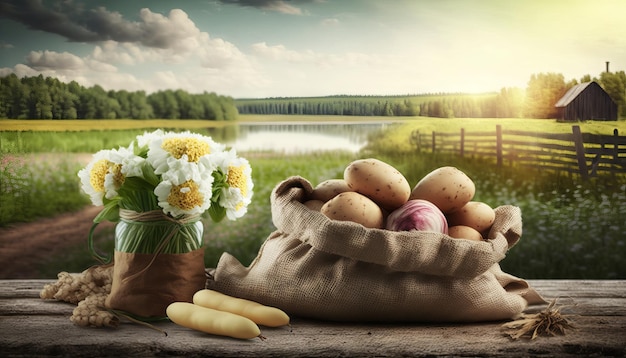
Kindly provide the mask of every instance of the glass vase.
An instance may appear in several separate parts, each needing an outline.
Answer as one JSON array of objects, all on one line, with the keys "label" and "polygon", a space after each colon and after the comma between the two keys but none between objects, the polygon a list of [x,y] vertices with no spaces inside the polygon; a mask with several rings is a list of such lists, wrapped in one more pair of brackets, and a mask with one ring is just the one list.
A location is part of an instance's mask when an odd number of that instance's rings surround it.
[{"label": "glass vase", "polygon": [[180,223],[167,220],[147,221],[138,221],[121,219],[117,224],[115,228],[115,249],[120,252],[149,254],[152,253],[184,253],[193,251],[202,247],[204,229],[202,221],[198,220],[188,223]]}]

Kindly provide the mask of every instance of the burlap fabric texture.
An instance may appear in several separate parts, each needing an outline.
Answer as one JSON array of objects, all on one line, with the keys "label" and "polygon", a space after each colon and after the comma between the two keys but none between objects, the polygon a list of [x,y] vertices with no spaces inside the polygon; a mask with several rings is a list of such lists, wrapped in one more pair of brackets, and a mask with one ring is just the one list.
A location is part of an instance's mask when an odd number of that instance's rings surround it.
[{"label": "burlap fabric texture", "polygon": [[190,252],[179,254],[167,254],[163,253],[153,254],[130,253],[115,251],[111,292],[107,297],[105,302],[106,308],[118,310],[142,318],[161,318],[166,317],[166,309],[169,304],[176,301],[191,302],[194,293],[205,287],[206,279],[206,274],[204,262],[204,247]]},{"label": "burlap fabric texture", "polygon": [[499,320],[515,318],[530,304],[545,303],[540,295],[524,280],[503,272],[499,265],[508,250],[520,240],[522,229],[521,210],[509,205],[496,207],[496,219],[485,243],[454,238],[434,232],[396,232],[380,229],[369,229],[355,223],[330,220],[321,213],[309,209],[303,204],[313,190],[311,183],[301,177],[293,176],[278,184],[271,194],[272,219],[277,230],[271,233],[249,267],[245,267],[232,255],[224,252],[206,286],[227,294],[253,300],[283,309],[290,315],[318,319],[338,321],[403,322],[469,322]]}]

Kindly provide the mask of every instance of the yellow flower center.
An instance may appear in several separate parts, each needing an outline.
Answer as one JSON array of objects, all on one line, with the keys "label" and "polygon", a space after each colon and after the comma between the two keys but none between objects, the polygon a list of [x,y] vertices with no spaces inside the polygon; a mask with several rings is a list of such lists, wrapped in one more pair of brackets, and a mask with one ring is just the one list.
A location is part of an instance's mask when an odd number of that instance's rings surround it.
[{"label": "yellow flower center", "polygon": [[105,180],[105,176],[110,168],[111,162],[105,159],[101,159],[94,164],[90,172],[90,183],[96,192],[105,192],[104,184]]},{"label": "yellow flower center", "polygon": [[115,164],[111,165],[110,170],[113,175],[115,186],[116,188],[120,188],[123,184],[125,180],[125,176],[123,175],[121,171],[122,167],[122,164]]},{"label": "yellow flower center", "polygon": [[[243,165],[238,167],[234,166],[229,166],[228,168],[227,183],[230,187],[239,188],[243,197],[246,197],[248,192],[247,183],[247,179],[244,173],[245,168]],[[236,209],[240,209],[243,205],[243,201],[237,204]]]},{"label": "yellow flower center", "polygon": [[191,138],[167,138],[163,140],[161,148],[170,153],[174,158],[179,159],[185,154],[187,155],[190,162],[198,162],[199,158],[210,153],[210,147],[208,143],[199,139],[189,137]]},{"label": "yellow flower center", "polygon": [[204,203],[203,198],[198,189],[198,185],[194,181],[189,180],[182,184],[173,186],[172,187],[168,196],[167,200],[170,205],[177,207],[183,210],[190,210],[197,206],[200,206]]}]

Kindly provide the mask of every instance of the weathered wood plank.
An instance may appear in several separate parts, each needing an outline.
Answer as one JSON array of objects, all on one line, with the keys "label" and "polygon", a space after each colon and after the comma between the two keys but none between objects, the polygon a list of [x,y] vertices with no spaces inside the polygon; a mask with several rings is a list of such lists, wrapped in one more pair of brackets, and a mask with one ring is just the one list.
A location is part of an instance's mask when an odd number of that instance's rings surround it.
[{"label": "weathered wood plank", "polygon": [[[124,321],[117,329],[75,327],[69,320],[74,305],[39,299],[39,289],[52,280],[0,280],[0,352],[3,357],[62,356],[86,357],[91,356],[187,356],[258,357],[265,356],[282,357],[317,356],[321,357],[362,356],[394,357],[399,356],[478,356],[626,356],[626,280],[596,281],[574,280],[529,280],[530,285],[548,300],[559,297],[558,303],[571,306],[563,309],[578,328],[563,336],[541,337],[533,341],[523,340],[513,341],[503,335],[500,322],[492,322],[465,324],[360,324],[328,322],[292,318],[292,328],[261,328],[266,341],[254,339],[245,341],[209,335],[183,328],[168,322],[157,323],[157,327],[167,332],[167,336],[145,327]],[[546,306],[531,307],[527,312],[537,312]]]},{"label": "weathered wood plank", "polygon": [[71,304],[54,300],[43,300],[39,298],[17,298],[13,299],[5,298],[0,298],[0,313],[3,315],[63,315],[67,317],[71,316],[72,312],[76,305]]},{"label": "weathered wood plank", "polygon": [[500,323],[467,324],[459,325],[366,325],[337,324],[294,319],[291,332],[285,328],[262,328],[266,341],[254,340],[245,341],[213,336],[189,330],[170,323],[160,323],[155,326],[169,333],[167,337],[157,332],[144,327],[125,323],[116,329],[85,328],[75,326],[61,316],[46,317],[7,317],[0,322],[3,329],[7,326],[14,327],[8,336],[0,339],[5,356],[38,355],[50,354],[80,357],[85,356],[178,355],[183,356],[279,356],[283,357],[306,356],[334,357],[341,356],[378,356],[382,357],[451,355],[458,356],[525,356],[602,355],[623,356],[626,352],[623,339],[626,317],[612,322],[583,317],[575,321],[579,328],[565,335],[528,341],[524,340],[513,341],[504,336],[500,330]]},{"label": "weathered wood plank", "polygon": [[28,280],[16,279],[11,280],[0,280],[0,298],[10,298],[33,297],[39,297],[39,293],[45,284],[52,283],[56,280],[45,279],[35,280],[30,279]]}]

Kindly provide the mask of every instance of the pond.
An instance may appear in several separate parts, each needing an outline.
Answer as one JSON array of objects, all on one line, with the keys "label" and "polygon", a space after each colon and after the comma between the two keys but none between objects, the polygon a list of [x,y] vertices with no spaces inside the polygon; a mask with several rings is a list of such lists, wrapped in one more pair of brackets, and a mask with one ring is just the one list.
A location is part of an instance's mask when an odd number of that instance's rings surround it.
[{"label": "pond", "polygon": [[367,144],[369,135],[399,122],[395,121],[356,122],[343,121],[339,122],[278,122],[244,123],[222,128],[215,128],[210,131],[212,137],[230,147],[235,148],[238,152],[253,151],[271,151],[289,154],[298,154],[319,151],[342,151],[357,152]]}]

